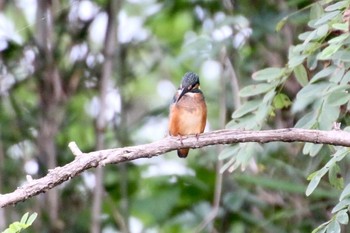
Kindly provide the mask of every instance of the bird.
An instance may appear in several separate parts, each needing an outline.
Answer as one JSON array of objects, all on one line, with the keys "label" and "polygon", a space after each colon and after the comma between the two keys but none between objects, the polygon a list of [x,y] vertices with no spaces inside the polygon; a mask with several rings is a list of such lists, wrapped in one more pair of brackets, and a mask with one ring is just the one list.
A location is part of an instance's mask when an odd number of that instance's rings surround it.
[{"label": "bird", "polygon": [[[182,144],[182,137],[188,135],[196,135],[198,141],[199,134],[203,133],[206,125],[207,115],[207,108],[204,95],[200,88],[200,83],[198,75],[192,72],[188,72],[184,74],[182,79],[181,84],[173,98],[173,102],[170,106],[169,115],[169,134],[172,136],[179,136]],[[177,149],[177,153],[180,158],[186,158],[189,152],[189,148]]]}]

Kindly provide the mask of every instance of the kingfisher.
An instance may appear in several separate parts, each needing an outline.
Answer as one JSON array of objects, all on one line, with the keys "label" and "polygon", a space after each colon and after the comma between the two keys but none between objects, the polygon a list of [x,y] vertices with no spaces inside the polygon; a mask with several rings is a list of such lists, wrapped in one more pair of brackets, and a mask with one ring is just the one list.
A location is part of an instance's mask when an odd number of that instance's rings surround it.
[{"label": "kingfisher", "polygon": [[[205,128],[206,124],[207,114],[207,109],[205,99],[203,94],[200,89],[200,85],[199,76],[192,72],[187,72],[183,77],[180,87],[177,91],[173,99],[173,102],[170,107],[169,120],[169,134],[172,136],[179,136],[182,143],[182,137],[188,135],[196,135],[198,141],[199,134],[203,132]],[[186,158],[190,149],[188,148],[177,149],[177,153],[180,158]]]}]

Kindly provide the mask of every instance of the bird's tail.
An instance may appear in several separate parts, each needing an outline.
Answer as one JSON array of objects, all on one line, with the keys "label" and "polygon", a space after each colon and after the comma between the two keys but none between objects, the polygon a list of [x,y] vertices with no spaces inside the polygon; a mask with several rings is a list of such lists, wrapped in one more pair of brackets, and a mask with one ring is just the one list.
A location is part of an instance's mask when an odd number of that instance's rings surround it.
[{"label": "bird's tail", "polygon": [[177,150],[177,153],[180,158],[186,158],[189,152],[189,148],[185,148]]}]

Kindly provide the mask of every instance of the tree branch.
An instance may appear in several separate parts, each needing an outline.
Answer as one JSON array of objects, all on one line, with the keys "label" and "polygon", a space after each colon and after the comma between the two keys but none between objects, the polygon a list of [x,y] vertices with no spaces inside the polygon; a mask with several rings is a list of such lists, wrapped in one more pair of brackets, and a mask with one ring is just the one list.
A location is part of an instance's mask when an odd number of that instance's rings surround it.
[{"label": "tree branch", "polygon": [[[220,130],[201,134],[198,140],[195,136],[189,136],[181,141],[176,137],[167,137],[158,141],[147,144],[121,148],[102,150],[81,154],[74,149],[74,154],[78,154],[73,161],[62,167],[57,167],[50,170],[46,176],[35,180],[31,180],[11,193],[0,195],[0,207],[18,203],[38,194],[43,193],[72,178],[78,175],[89,168],[96,167],[100,165],[113,164],[144,158],[149,158],[180,148],[199,148],[211,145],[222,144],[230,144],[242,142],[256,142],[263,143],[279,141],[288,142],[308,142],[320,144],[328,144],[340,146],[350,147],[350,133],[339,130],[325,131],[289,128],[287,129],[255,131],[235,130]],[[70,148],[75,148],[71,143]]]}]

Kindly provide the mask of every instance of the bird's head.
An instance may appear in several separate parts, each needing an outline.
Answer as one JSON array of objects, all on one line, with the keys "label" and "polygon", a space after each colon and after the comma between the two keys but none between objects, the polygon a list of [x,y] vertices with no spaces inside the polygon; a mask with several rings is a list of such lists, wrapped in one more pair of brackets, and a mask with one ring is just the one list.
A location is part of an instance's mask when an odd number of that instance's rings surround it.
[{"label": "bird's head", "polygon": [[186,72],[182,79],[181,86],[180,85],[181,92],[176,102],[177,102],[187,93],[200,88],[199,76],[196,74],[192,72]]}]

